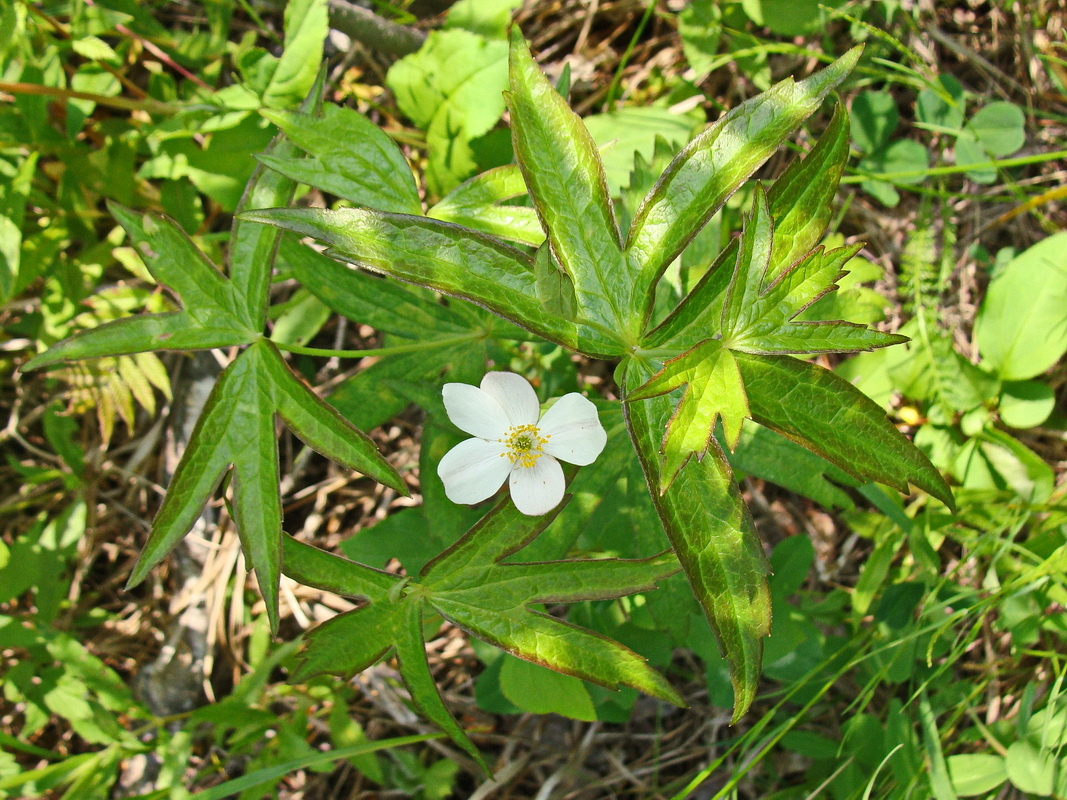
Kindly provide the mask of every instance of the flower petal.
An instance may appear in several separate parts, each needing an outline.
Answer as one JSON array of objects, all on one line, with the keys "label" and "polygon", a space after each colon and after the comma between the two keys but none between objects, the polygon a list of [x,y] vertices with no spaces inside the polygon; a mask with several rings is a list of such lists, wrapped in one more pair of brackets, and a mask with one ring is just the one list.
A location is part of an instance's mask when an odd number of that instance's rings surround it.
[{"label": "flower petal", "polygon": [[499,442],[479,439],[469,439],[452,448],[439,462],[437,472],[443,483],[447,497],[453,502],[461,504],[477,503],[493,495],[501,486],[512,468],[511,461],[505,456],[506,450]]},{"label": "flower petal", "polygon": [[509,417],[501,403],[488,393],[477,387],[460,383],[446,383],[442,390],[443,401],[450,420],[462,431],[482,439],[495,440],[503,437],[510,426]]},{"label": "flower petal", "polygon": [[606,433],[600,422],[596,406],[580,394],[570,393],[557,400],[546,412],[538,425],[541,435],[548,437],[548,441],[543,447],[544,452],[569,463],[580,465],[590,464],[600,455],[606,444]]},{"label": "flower petal", "polygon": [[529,516],[538,516],[546,513],[556,507],[563,498],[565,487],[565,480],[562,468],[557,460],[546,454],[537,459],[533,466],[528,468],[518,467],[511,472],[510,483],[510,492],[516,508],[522,513]]},{"label": "flower petal", "polygon": [[493,398],[503,407],[512,426],[536,424],[540,413],[540,405],[534,389],[526,379],[519,375],[509,372],[489,372],[481,380],[481,389]]}]

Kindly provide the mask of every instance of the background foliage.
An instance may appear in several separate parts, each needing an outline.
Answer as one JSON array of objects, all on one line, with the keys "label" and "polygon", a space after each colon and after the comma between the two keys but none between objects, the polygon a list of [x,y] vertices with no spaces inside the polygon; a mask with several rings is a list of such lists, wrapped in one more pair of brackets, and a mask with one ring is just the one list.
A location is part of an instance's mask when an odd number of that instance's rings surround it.
[{"label": "background foliage", "polygon": [[[518,10],[535,55],[571,96],[604,153],[609,187],[627,221],[666,163],[701,125],[788,74],[810,74],[812,51],[837,54],[862,40],[865,58],[840,91],[850,110],[852,149],[832,225],[843,243],[867,241],[840,290],[805,310],[805,318],[877,323],[911,337],[910,344],[825,363],[887,409],[954,484],[960,513],[857,480],[749,421],[732,460],[769,551],[774,622],[754,708],[736,728],[724,729],[732,701],[726,666],[680,575],[636,596],[549,609],[641,652],[694,707],[684,712],[542,669],[425,621],[431,673],[496,773],[518,796],[684,796],[698,785],[703,796],[1064,796],[1063,583],[1063,354],[1067,346],[1062,196],[1064,83],[1062,10],[1051,4],[1014,17],[998,5],[907,11],[890,2],[828,8],[767,2],[618,5],[568,14],[533,5]],[[257,159],[280,129],[288,142],[259,158],[296,185],[305,205],[359,205],[429,215],[537,246],[541,230],[514,181],[509,140],[493,97],[506,85],[506,24],[515,4],[462,1],[443,14],[420,50],[390,64],[369,44],[349,50],[334,36],[325,50],[330,100],[326,129],[291,111],[311,90],[329,23],[325,3],[152,5],[118,1],[33,3],[3,3],[0,46],[0,288],[7,373],[68,334],[137,312],[163,313],[176,334],[184,314],[257,300],[227,297],[225,287],[183,308],[153,284],[160,265],[125,237],[144,222],[119,207],[166,212],[214,264],[235,263],[234,248],[271,248],[263,233],[227,233]],[[180,449],[201,409],[215,360],[139,353],[11,378],[5,385],[4,535],[0,542],[0,640],[5,697],[0,726],[0,791],[13,796],[218,796],[394,790],[404,796],[469,796],[486,780],[469,757],[443,743],[413,744],[422,731],[387,661],[348,683],[325,677],[285,683],[296,668],[295,645],[274,642],[225,506],[207,508],[192,544],[135,590],[120,593],[176,462],[159,445]],[[581,388],[610,399],[619,395],[608,368],[567,354],[468,304],[445,304],[353,272],[342,290],[315,282],[332,261],[283,241],[285,268],[268,287],[273,338],[294,352],[289,362],[389,456],[392,488],[332,466],[284,434],[277,446],[285,529],[373,566],[419,572],[481,515],[446,502],[433,465],[459,439],[438,400],[442,379],[477,382],[488,361],[537,378],[541,400]],[[523,562],[577,556],[640,558],[666,547],[615,406],[605,404],[609,468],[580,471],[555,531],[521,552]],[[753,205],[753,183],[729,200],[660,286],[663,309],[690,289]],[[284,580],[277,586],[281,642],[354,604]],[[255,344],[248,375],[277,387],[276,355]],[[355,368],[321,350],[374,349]],[[411,174],[415,181],[367,182],[367,170]],[[405,25],[428,10],[381,9]],[[830,126],[829,106],[809,122],[812,136]],[[354,158],[346,142],[370,141]]]}]

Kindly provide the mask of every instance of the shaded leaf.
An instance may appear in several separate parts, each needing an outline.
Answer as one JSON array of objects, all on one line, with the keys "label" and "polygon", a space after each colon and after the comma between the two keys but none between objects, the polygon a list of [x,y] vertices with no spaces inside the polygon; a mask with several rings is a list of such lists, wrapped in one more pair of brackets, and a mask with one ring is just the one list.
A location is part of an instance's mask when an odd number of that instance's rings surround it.
[{"label": "shaded leaf", "polygon": [[220,376],[201,415],[153,525],[152,532],[129,581],[130,587],[142,581],[149,571],[188,532],[230,465],[234,468],[233,503],[238,530],[264,596],[273,628],[277,623],[277,596],[281,541],[281,518],[275,414],[280,414],[299,437],[315,449],[339,463],[358,470],[402,492],[407,492],[402,479],[378,453],[373,443],[312,392],[284,362],[275,347],[261,340],[244,351]]},{"label": "shaded leaf", "polygon": [[907,494],[909,482],[939,499],[951,508],[954,504],[951,491],[940,474],[921,451],[893,426],[881,408],[845,380],[826,369],[788,356],[737,354],[736,359],[747,390],[753,419],[816,453],[856,479],[885,483]]}]

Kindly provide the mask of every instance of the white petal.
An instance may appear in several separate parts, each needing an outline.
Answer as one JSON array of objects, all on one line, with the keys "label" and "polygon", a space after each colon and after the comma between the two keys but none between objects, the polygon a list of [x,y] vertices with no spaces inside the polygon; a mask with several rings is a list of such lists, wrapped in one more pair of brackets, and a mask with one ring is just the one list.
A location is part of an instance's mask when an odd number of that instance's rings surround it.
[{"label": "white petal", "polygon": [[458,383],[446,383],[442,391],[443,401],[450,420],[462,431],[482,439],[495,440],[503,437],[510,426],[508,415],[502,405],[488,393],[474,386]]},{"label": "white petal", "polygon": [[540,406],[534,389],[526,379],[514,373],[508,372],[489,372],[481,380],[481,389],[493,398],[503,407],[512,426],[536,424],[540,413]]},{"label": "white petal", "polygon": [[513,501],[520,512],[529,516],[538,516],[546,513],[556,507],[564,497],[565,481],[563,471],[558,461],[547,455],[542,455],[533,466],[528,468],[517,467],[511,472],[510,483],[510,490]]},{"label": "white petal", "polygon": [[572,464],[587,465],[593,462],[604,449],[607,437],[594,404],[580,394],[570,393],[560,398],[548,409],[538,425],[542,436],[549,437],[543,448],[544,452]]},{"label": "white petal", "polygon": [[511,460],[504,455],[505,449],[499,442],[471,439],[461,443],[446,453],[439,463],[437,471],[443,483],[447,497],[453,502],[461,504],[473,504],[491,497],[501,486],[512,468]]}]

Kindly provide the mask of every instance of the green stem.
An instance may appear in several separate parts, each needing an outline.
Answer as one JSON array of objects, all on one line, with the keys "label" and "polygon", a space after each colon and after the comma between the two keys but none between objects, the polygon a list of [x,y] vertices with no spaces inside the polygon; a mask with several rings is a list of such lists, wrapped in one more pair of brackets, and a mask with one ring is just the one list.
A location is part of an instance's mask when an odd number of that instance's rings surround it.
[{"label": "green stem", "polygon": [[615,111],[614,107],[618,94],[620,85],[624,70],[635,47],[646,26],[655,10],[657,4],[656,0],[649,0],[647,7],[632,36],[621,58],[611,84],[608,90],[605,108],[608,112]]},{"label": "green stem", "polygon": [[1039,154],[1008,159],[994,160],[970,164],[922,169],[889,173],[868,173],[843,177],[840,182],[844,184],[849,183],[858,183],[868,180],[878,180],[890,182],[911,178],[954,174],[978,169],[995,168],[1007,168],[1045,162],[1067,157],[1067,149],[1055,152]]},{"label": "green stem", "polygon": [[282,350],[296,354],[322,357],[355,358],[386,356],[397,354],[424,351],[466,342],[481,338],[482,334],[478,333],[414,343],[374,349],[348,350],[339,350],[316,348],[282,342],[275,340],[271,340],[272,344]]},{"label": "green stem", "polygon": [[61,99],[76,99],[92,101],[97,104],[127,110],[140,110],[163,114],[174,114],[181,110],[182,106],[157,101],[149,98],[134,100],[123,97],[111,97],[85,92],[27,83],[14,83],[0,82],[0,92],[6,92],[12,94],[25,94],[49,96]]}]

